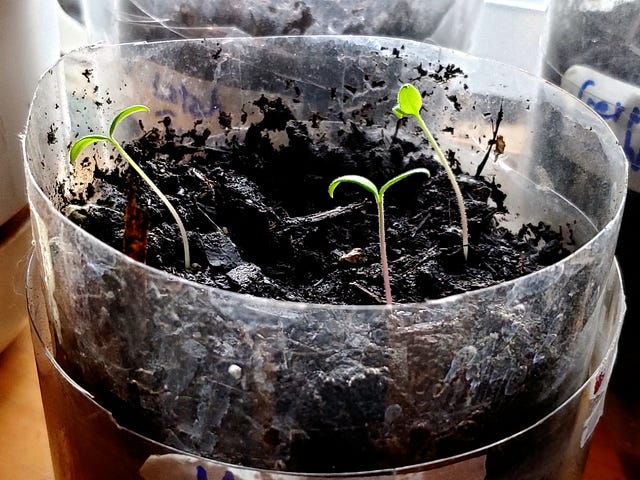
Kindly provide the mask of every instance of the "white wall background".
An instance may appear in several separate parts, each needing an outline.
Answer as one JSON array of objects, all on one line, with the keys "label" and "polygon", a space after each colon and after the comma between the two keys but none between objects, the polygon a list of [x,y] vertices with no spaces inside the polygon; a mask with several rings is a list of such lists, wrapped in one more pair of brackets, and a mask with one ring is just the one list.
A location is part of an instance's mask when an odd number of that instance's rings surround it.
[{"label": "white wall background", "polygon": [[542,36],[545,26],[547,9],[549,0],[485,0],[485,4],[474,33],[470,49],[470,53],[477,56],[489,58],[514,65],[535,74],[539,74],[542,60]]},{"label": "white wall background", "polygon": [[[513,64],[532,73],[539,73],[541,59],[540,38],[544,29],[546,12],[549,0],[486,0],[474,33],[470,53],[479,56],[491,58],[500,61]],[[66,52],[76,47],[86,44],[86,35],[78,24],[65,15],[60,8],[61,36],[62,51]],[[63,0],[70,4],[73,0]]]}]

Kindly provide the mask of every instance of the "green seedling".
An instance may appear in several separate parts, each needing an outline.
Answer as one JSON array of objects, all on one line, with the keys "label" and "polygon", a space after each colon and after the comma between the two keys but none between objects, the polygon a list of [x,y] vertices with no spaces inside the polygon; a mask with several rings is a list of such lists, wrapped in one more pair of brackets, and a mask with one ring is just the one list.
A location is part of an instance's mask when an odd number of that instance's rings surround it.
[{"label": "green seedling", "polygon": [[185,268],[190,269],[190,257],[188,240],[186,231],[182,221],[177,212],[166,196],[162,192],[127,153],[113,136],[116,127],[127,117],[138,112],[149,112],[149,108],[143,105],[133,105],[126,108],[116,115],[111,123],[108,136],[102,135],[90,135],[84,136],[77,140],[70,148],[70,158],[71,164],[75,164],[77,158],[84,149],[90,145],[97,142],[103,141],[111,144],[157,195],[165,205],[175,220],[179,228],[183,244]]},{"label": "green seedling", "polygon": [[446,160],[438,144],[427,127],[421,116],[420,111],[422,107],[422,97],[419,91],[411,84],[404,84],[400,89],[398,93],[398,103],[393,109],[394,114],[401,119],[405,116],[413,116],[416,120],[436,153],[438,159],[444,168],[452,186],[457,200],[461,221],[462,241],[463,253],[466,260],[468,255],[468,248],[469,244],[468,235],[467,217],[463,197],[454,174],[449,164]]},{"label": "green seedling", "polygon": [[357,175],[347,175],[336,178],[330,184],[328,190],[332,199],[336,187],[342,183],[352,183],[358,185],[373,195],[377,206],[381,265],[386,303],[391,305],[392,299],[390,281],[386,249],[384,211],[384,194],[388,188],[411,175],[418,173],[423,173],[430,177],[430,172],[424,168],[416,168],[403,173],[391,179],[387,182],[379,189],[367,178]]}]

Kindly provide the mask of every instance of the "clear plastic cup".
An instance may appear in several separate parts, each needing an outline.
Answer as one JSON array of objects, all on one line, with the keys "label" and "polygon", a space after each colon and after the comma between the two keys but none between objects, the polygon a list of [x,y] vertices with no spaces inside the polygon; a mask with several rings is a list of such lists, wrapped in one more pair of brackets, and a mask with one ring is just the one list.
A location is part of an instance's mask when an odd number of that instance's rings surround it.
[{"label": "clear plastic cup", "polygon": [[[565,91],[514,68],[419,42],[376,37],[294,36],[179,41],[90,47],[68,55],[43,78],[33,101],[24,146],[35,242],[49,329],[37,330],[67,374],[109,409],[119,423],[162,443],[224,463],[294,472],[343,473],[356,463],[359,471],[405,467],[464,454],[516,434],[565,404],[587,381],[610,304],[606,293],[626,189],[626,159],[613,134],[594,112]],[[485,171],[506,191],[513,226],[542,219],[553,225],[570,225],[577,249],[562,261],[519,279],[460,295],[414,304],[364,307],[296,303],[261,299],[195,284],[133,261],[79,229],[57,210],[63,195],[82,195],[93,180],[92,165],[70,167],[67,147],[78,134],[106,131],[113,114],[129,104],[144,102],[160,120],[170,111],[176,131],[192,129],[195,118],[211,131],[211,145],[231,131],[241,139],[247,126],[262,117],[253,102],[262,95],[280,98],[300,120],[321,111],[324,118],[316,134],[330,142],[346,118],[357,118],[368,104],[362,123],[391,136],[397,125],[391,112],[398,86],[409,79],[430,95],[426,116],[434,132],[455,126],[439,138],[443,148],[455,150],[464,171],[475,171],[487,148],[477,140],[492,134],[495,115],[502,111],[501,133],[509,147]],[[97,145],[95,160],[109,165],[109,149]],[[118,130],[122,141],[138,135],[133,128]],[[525,458],[534,459],[537,446],[523,449]],[[231,124],[219,125],[220,111],[232,118]],[[509,469],[507,456],[494,469]],[[91,187],[100,195],[100,181]]]}]

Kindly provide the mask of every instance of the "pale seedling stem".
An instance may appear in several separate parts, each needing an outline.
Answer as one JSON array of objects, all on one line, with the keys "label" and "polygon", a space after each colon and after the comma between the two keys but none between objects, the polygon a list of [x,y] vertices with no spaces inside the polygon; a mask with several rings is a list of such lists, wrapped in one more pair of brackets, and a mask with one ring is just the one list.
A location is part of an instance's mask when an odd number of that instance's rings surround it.
[{"label": "pale seedling stem", "polygon": [[114,131],[118,124],[125,118],[134,113],[143,111],[149,113],[149,108],[143,105],[134,105],[125,109],[116,115],[110,126],[109,136],[99,135],[88,135],[80,138],[73,144],[70,150],[70,160],[73,165],[79,154],[89,145],[100,141],[104,141],[112,145],[119,153],[148,185],[164,204],[174,218],[179,229],[183,245],[185,268],[190,269],[190,256],[188,239],[186,230],[178,213],[168,199],[162,192],[122,147],[118,141],[113,136]]},{"label": "pale seedling stem", "polygon": [[404,84],[400,89],[398,93],[398,103],[393,109],[393,111],[399,119],[406,115],[410,115],[414,117],[434,150],[439,161],[444,168],[454,191],[458,205],[461,222],[462,244],[464,257],[467,259],[469,242],[468,237],[468,224],[465,206],[461,191],[454,174],[442,151],[423,120],[420,113],[422,106],[422,97],[419,91],[411,84]]},{"label": "pale seedling stem", "polygon": [[377,208],[380,252],[380,258],[385,296],[385,300],[388,305],[392,304],[392,299],[390,283],[390,279],[387,256],[386,245],[384,211],[384,194],[389,187],[413,174],[419,173],[423,173],[430,177],[429,171],[424,168],[416,168],[403,173],[391,179],[387,182],[378,190],[376,186],[367,178],[357,175],[347,175],[339,177],[333,180],[329,186],[329,194],[333,199],[333,194],[337,186],[342,183],[352,183],[360,186],[374,195]]}]

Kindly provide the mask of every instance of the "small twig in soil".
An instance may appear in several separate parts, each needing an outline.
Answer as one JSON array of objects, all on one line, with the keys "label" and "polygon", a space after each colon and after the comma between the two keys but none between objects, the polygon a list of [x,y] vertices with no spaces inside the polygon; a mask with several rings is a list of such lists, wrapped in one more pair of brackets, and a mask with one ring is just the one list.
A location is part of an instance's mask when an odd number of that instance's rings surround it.
[{"label": "small twig in soil", "polygon": [[385,300],[383,299],[379,296],[359,283],[354,281],[355,282],[350,282],[350,284],[349,285],[355,288],[366,295],[367,296],[373,299],[376,303],[381,304],[385,304]]},{"label": "small twig in soil", "polygon": [[360,209],[366,204],[366,200],[360,202],[352,203],[348,205],[337,207],[333,209],[304,216],[296,217],[292,217],[285,219],[285,225],[282,231],[285,232],[292,229],[298,228],[330,219],[333,219]]},{"label": "small twig in soil", "polygon": [[206,212],[202,207],[203,206],[199,202],[195,202],[196,209],[211,223],[216,230],[217,231],[226,235],[226,232],[213,221],[213,220]]},{"label": "small twig in soil", "polygon": [[414,229],[411,235],[412,238],[419,232],[427,221],[428,220],[428,216],[425,215],[419,223]]},{"label": "small twig in soil", "polygon": [[149,227],[149,218],[147,212],[139,205],[138,198],[138,189],[137,178],[130,174],[128,174],[127,191],[127,200],[124,218],[124,227],[123,252],[131,258],[142,263],[146,262]]},{"label": "small twig in soil", "polygon": [[[495,128],[492,121],[492,126],[493,130],[492,135],[492,139],[489,140],[487,150],[484,155],[483,159],[477,168],[475,175],[476,178],[480,176],[487,162],[491,152],[493,146],[497,144],[498,138],[498,134],[499,128],[504,116],[503,107],[502,102],[496,119]],[[499,151],[501,154],[504,150],[504,146],[502,146],[502,152]]]},{"label": "small twig in soil", "polygon": [[482,265],[493,274],[497,279],[499,276],[498,272],[491,266],[489,262],[483,262]]},{"label": "small twig in soil", "polygon": [[233,386],[222,382],[210,380],[208,381],[213,384],[229,390],[231,391],[238,392],[242,393],[244,391],[241,389]]},{"label": "small twig in soil", "polygon": [[295,351],[296,355],[310,355],[325,354],[330,352],[330,350],[322,349],[315,348],[310,345],[296,340],[290,337],[287,341],[287,349]]}]

